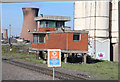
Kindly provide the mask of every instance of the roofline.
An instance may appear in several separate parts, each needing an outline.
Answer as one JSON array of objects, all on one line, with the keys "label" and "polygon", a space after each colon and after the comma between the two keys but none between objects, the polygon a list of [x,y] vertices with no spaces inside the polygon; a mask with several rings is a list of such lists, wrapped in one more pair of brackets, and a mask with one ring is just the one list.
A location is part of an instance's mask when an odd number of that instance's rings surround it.
[{"label": "roofline", "polygon": [[35,34],[41,34],[54,33],[88,33],[88,31],[75,30],[68,30],[70,31],[67,30],[65,31],[53,31],[41,32],[40,31],[36,32],[30,32],[28,33]]},{"label": "roofline", "polygon": [[47,20],[60,21],[70,21],[71,19],[71,17],[69,16],[58,16],[46,15],[41,14],[40,16],[34,18],[35,21],[43,20]]}]

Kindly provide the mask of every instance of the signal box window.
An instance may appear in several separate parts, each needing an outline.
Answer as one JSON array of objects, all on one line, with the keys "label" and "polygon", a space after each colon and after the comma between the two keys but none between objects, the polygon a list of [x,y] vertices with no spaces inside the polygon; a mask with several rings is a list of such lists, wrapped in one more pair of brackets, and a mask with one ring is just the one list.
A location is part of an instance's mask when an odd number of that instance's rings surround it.
[{"label": "signal box window", "polygon": [[41,34],[39,36],[39,43],[45,43],[45,39],[44,41],[45,35]]},{"label": "signal box window", "polygon": [[80,33],[73,33],[73,41],[80,41]]},{"label": "signal box window", "polygon": [[38,43],[38,35],[33,35],[33,43]]}]

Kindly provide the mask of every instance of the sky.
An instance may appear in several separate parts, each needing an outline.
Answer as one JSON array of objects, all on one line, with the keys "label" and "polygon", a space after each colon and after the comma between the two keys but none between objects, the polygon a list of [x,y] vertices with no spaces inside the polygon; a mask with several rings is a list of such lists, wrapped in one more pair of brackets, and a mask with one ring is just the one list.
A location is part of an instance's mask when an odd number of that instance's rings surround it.
[{"label": "sky", "polygon": [[[2,29],[1,27],[1,33],[3,28],[7,29],[9,28],[9,24],[11,24],[11,34],[15,36],[18,35],[16,36],[20,36],[22,30],[23,20],[23,15],[22,8],[25,7],[35,7],[39,8],[39,10],[38,17],[41,14],[48,15],[63,16],[69,16],[71,17],[71,21],[66,23],[66,26],[70,26],[72,30],[73,28],[73,17],[74,5],[73,3],[75,2],[70,1],[68,2],[38,2],[22,3],[2,3],[2,18],[1,25]],[[8,29],[8,33],[9,35],[9,31]]]}]

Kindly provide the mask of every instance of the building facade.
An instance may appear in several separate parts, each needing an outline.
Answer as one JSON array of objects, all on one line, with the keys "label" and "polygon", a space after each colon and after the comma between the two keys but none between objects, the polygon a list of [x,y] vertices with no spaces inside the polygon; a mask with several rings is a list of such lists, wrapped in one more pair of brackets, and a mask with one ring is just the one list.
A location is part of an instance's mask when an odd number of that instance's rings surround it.
[{"label": "building facade", "polygon": [[[93,58],[102,59],[106,60],[106,58],[98,58],[98,56],[100,52],[106,55],[107,55],[108,60],[115,61],[119,61],[117,60],[119,59],[114,57],[119,57],[114,53],[118,53],[118,51],[116,51],[116,46],[118,46],[118,0],[113,0],[109,1],[105,0],[107,1],[75,1],[74,4],[74,30],[85,30],[89,31],[89,56],[90,54]],[[104,44],[103,46],[98,44]],[[97,50],[98,48],[99,50],[99,51]],[[103,51],[102,49],[103,47]],[[106,49],[107,47],[107,51]]]},{"label": "building facade", "polygon": [[40,15],[40,16],[35,18],[35,20],[37,23],[37,29],[35,31],[31,32],[29,32],[33,34],[33,39],[32,48],[35,49],[44,50],[45,49],[61,49],[63,51],[84,51],[82,52],[86,51],[87,53],[88,49],[88,33],[87,31],[83,31],[77,30],[79,31],[70,30],[70,27],[66,27],[65,24],[66,21],[70,21],[70,17],[60,16],[52,16],[44,15]]}]

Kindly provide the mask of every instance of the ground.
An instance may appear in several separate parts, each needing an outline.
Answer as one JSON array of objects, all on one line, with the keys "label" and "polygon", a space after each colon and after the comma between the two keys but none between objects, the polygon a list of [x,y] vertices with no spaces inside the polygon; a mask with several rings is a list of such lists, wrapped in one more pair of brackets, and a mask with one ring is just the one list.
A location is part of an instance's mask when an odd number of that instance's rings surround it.
[{"label": "ground", "polygon": [[[51,80],[54,78],[52,77],[38,72],[32,71],[31,70],[20,67],[6,63],[7,62],[2,62],[2,80]],[[57,78],[55,78],[55,80],[60,80]]]},{"label": "ground", "polygon": [[[68,72],[72,71],[71,73],[77,74],[80,75],[82,74],[83,76],[86,75],[92,77],[93,77],[92,79],[95,77],[95,79],[99,80],[100,79],[110,79],[115,80],[113,79],[117,80],[118,78],[118,62],[105,61],[101,60],[97,60],[97,62],[93,62],[85,64],[78,64],[80,63],[74,64],[75,63],[70,63],[64,64],[66,63],[62,62],[62,68],[61,66],[62,70],[63,70],[63,69]],[[43,62],[43,60],[40,60],[36,59],[36,54],[32,53],[28,54],[27,52],[19,52],[18,53],[17,48],[21,49],[19,48],[21,47],[14,47],[12,53],[11,51],[10,53],[8,48],[7,52],[3,46],[2,52],[3,50],[2,55],[5,56],[10,57],[18,59],[22,59],[22,61],[25,60],[25,61],[34,62],[38,64],[42,64]],[[43,65],[47,67],[47,64],[45,64]],[[23,45],[22,48],[24,48]]]}]

